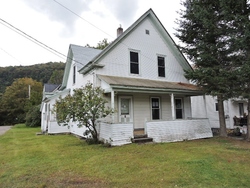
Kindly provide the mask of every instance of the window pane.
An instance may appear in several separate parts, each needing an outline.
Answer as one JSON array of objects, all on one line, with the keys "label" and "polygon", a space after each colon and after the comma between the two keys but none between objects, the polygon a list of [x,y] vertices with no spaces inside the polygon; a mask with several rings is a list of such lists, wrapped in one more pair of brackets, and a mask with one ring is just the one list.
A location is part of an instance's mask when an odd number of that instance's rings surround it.
[{"label": "window pane", "polygon": [[159,99],[157,98],[152,98],[152,108],[159,108]]},{"label": "window pane", "polygon": [[182,119],[182,109],[176,109],[176,119]]},{"label": "window pane", "polygon": [[129,107],[130,99],[121,99],[121,115],[129,115]]},{"label": "window pane", "polygon": [[130,62],[138,62],[136,63],[140,62],[138,60],[138,53],[136,52],[130,52]]},{"label": "window pane", "polygon": [[158,109],[152,109],[152,119],[155,120],[160,119],[160,110]]},{"label": "window pane", "polygon": [[165,67],[165,64],[164,57],[158,57],[158,66],[162,66]]},{"label": "window pane", "polygon": [[215,103],[215,110],[218,111],[218,103]]},{"label": "window pane", "polygon": [[164,57],[158,57],[158,76],[161,77],[165,77],[165,61]]},{"label": "window pane", "polygon": [[178,109],[182,108],[181,99],[175,99],[176,110],[177,109]]},{"label": "window pane", "polygon": [[130,73],[135,74],[139,74],[139,64],[137,63],[130,63]]},{"label": "window pane", "polygon": [[161,77],[165,77],[165,68],[163,67],[158,67],[158,76]]}]

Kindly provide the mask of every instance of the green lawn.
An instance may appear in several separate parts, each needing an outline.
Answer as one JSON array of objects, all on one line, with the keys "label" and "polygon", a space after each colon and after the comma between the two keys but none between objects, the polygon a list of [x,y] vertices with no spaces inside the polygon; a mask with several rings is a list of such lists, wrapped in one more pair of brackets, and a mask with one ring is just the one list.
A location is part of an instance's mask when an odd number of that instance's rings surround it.
[{"label": "green lawn", "polygon": [[39,128],[27,128],[22,125],[17,125],[0,137],[0,187],[12,188],[57,187],[127,187],[207,187],[250,187],[250,143],[243,141],[239,141],[232,139],[226,139],[216,138],[173,143],[153,144],[143,144],[145,145],[132,144],[119,147],[106,148],[101,145],[88,145],[83,141],[72,135],[43,135],[37,136],[36,132],[40,132]]}]

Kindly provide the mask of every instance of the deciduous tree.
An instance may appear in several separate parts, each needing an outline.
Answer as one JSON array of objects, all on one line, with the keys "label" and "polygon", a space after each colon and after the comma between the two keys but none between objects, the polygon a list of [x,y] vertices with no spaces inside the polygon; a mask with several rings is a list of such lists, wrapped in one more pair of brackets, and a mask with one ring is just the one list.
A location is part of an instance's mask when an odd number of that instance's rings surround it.
[{"label": "deciduous tree", "polygon": [[40,104],[42,99],[42,83],[34,80],[30,78],[21,78],[14,81],[11,86],[7,87],[2,97],[2,103],[1,108],[5,111],[7,112],[7,117],[8,123],[20,123],[25,121],[25,114],[32,106]]},{"label": "deciduous tree", "polygon": [[90,82],[83,87],[78,89],[75,89],[73,95],[68,95],[64,98],[59,98],[56,103],[53,110],[56,114],[57,120],[59,124],[67,125],[71,121],[76,122],[79,127],[85,126],[88,130],[83,134],[86,135],[91,134],[94,143],[98,143],[98,133],[96,128],[97,124],[97,120],[104,118],[113,113],[113,109],[106,106],[107,101],[103,97],[103,90],[99,87],[94,87]]}]

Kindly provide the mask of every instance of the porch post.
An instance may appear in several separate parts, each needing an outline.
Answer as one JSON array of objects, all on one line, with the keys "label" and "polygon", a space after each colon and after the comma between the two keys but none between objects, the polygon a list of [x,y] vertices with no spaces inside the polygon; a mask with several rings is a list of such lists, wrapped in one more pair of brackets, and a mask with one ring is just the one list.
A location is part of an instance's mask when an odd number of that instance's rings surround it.
[{"label": "porch post", "polygon": [[176,119],[175,114],[175,108],[174,99],[174,95],[172,92],[171,97],[171,107],[172,115],[172,119],[175,120]]},{"label": "porch post", "polygon": [[203,95],[203,99],[205,111],[205,115],[207,119],[208,117],[207,112],[206,101],[206,97],[207,96]]},{"label": "porch post", "polygon": [[[111,93],[111,107],[114,111],[114,90],[112,90]],[[112,123],[114,123],[114,112],[112,115]]]}]

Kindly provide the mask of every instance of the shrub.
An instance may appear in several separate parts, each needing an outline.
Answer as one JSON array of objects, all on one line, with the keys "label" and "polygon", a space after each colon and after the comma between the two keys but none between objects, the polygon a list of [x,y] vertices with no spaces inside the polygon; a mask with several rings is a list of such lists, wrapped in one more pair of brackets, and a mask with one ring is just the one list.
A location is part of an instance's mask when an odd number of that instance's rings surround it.
[{"label": "shrub", "polygon": [[31,107],[29,111],[27,112],[25,120],[26,120],[25,124],[27,125],[25,126],[36,127],[37,127],[41,125],[41,118],[40,105],[36,105],[38,106]]}]

